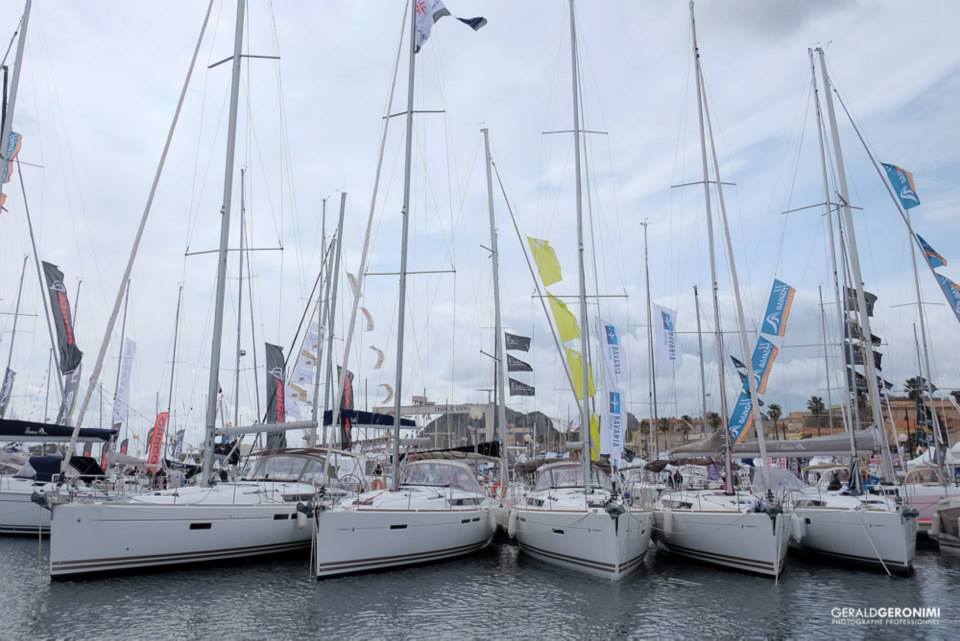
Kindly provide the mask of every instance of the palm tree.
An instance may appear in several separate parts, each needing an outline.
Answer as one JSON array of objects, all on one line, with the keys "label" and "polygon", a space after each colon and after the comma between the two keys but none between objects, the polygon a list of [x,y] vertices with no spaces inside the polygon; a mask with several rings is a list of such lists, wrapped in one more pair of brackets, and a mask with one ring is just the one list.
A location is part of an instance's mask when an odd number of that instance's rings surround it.
[{"label": "palm tree", "polygon": [[683,441],[685,444],[688,440],[688,437],[692,427],[692,418],[688,415],[685,414],[681,416]]},{"label": "palm tree", "polygon": [[816,419],[817,427],[817,432],[818,438],[822,433],[822,417],[825,410],[825,406],[821,397],[817,396],[812,396],[807,402],[807,408]]},{"label": "palm tree", "polygon": [[[778,422],[782,415],[782,407],[778,404],[770,404],[768,407],[768,415],[770,419],[773,423],[775,437],[778,437]],[[784,438],[786,437],[784,430]]]},{"label": "palm tree", "polygon": [[708,412],[706,416],[706,421],[714,431],[717,431],[720,427],[722,423],[721,417],[715,412]]}]

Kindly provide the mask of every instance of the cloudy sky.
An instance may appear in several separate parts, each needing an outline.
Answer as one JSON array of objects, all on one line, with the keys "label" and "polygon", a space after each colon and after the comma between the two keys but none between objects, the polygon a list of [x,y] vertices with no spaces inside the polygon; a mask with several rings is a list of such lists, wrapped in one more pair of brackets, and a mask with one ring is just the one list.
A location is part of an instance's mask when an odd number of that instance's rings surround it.
[{"label": "cloudy sky", "polygon": [[[960,135],[955,118],[960,89],[955,31],[960,9],[952,2],[781,1],[701,1],[696,18],[711,112],[726,193],[748,326],[757,327],[774,276],[799,290],[783,351],[769,381],[767,400],[797,410],[812,393],[827,397],[817,287],[823,285],[830,333],[836,328],[823,217],[814,209],[782,215],[781,211],[823,201],[807,47],[825,46],[832,78],[878,157],[913,170],[923,205],[913,211],[915,227],[947,258],[960,257],[957,176],[960,165]],[[409,268],[452,272],[410,276],[404,392],[452,402],[485,401],[491,380],[492,307],[481,127],[490,128],[492,150],[523,233],[552,241],[567,276],[554,293],[577,292],[572,138],[543,132],[572,126],[568,7],[565,1],[449,0],[450,11],[462,16],[485,15],[490,24],[478,33],[443,19],[417,60],[416,109],[444,112],[418,115],[415,123]],[[40,256],[64,269],[71,298],[80,287],[76,333],[90,371],[206,8],[201,1],[59,3],[35,0],[14,125],[24,135],[23,170]],[[248,59],[243,65],[237,163],[247,171],[248,245],[271,250],[252,254],[254,326],[260,368],[264,340],[289,346],[320,263],[322,199],[327,198],[327,235],[333,229],[341,192],[347,192],[343,265],[352,273],[358,266],[404,3],[400,0],[345,3],[251,0],[245,32],[244,52],[281,59]],[[611,296],[592,309],[620,325],[628,350],[631,411],[649,413],[641,221],[648,219],[653,301],[679,310],[680,359],[657,369],[661,414],[699,413],[700,389],[692,286],[701,287],[704,330],[713,330],[702,189],[670,187],[701,178],[687,2],[592,0],[577,5],[586,128],[607,133],[587,136],[587,164],[593,237],[588,234],[588,273],[595,255],[599,293]],[[215,263],[211,255],[184,257],[217,246],[230,66],[206,67],[232,53],[235,3],[217,0],[132,280],[127,334],[138,343],[132,382],[133,429],[142,431],[167,401],[177,287],[186,287],[173,402],[177,424],[199,441],[208,373]],[[916,372],[914,291],[906,231],[842,110],[840,120],[865,282],[879,297],[873,331],[884,338],[884,375],[897,385]],[[504,312],[507,329],[533,336],[533,373],[516,377],[537,386],[536,398],[510,399],[515,408],[564,418],[576,412],[501,195],[497,194]],[[361,333],[351,366],[374,406],[393,382],[396,339],[396,278],[371,276],[364,303],[375,319],[374,331]],[[33,263],[29,264],[12,366],[18,373],[14,412],[42,419],[49,345]],[[391,120],[375,220],[370,271],[389,272],[398,269],[403,165],[403,119]],[[0,311],[13,312],[22,260],[30,247],[20,186],[13,181],[0,223]],[[959,387],[957,323],[925,268],[920,275],[928,312],[934,380],[942,388]],[[237,297],[236,253],[231,261],[221,379],[232,408]],[[243,423],[256,416],[250,314],[245,308],[240,403]],[[722,328],[736,329],[726,252],[719,252]],[[718,410],[716,352],[711,337],[705,339],[708,405]],[[0,40],[5,45],[23,10],[13,1],[0,5]],[[105,374],[104,422],[108,422],[119,341],[115,336]],[[406,59],[403,55],[393,113],[405,109]],[[12,316],[0,316],[0,356],[6,359]],[[375,371],[373,345],[387,352],[383,368]],[[87,423],[100,421],[97,395]],[[237,215],[233,217],[232,244],[239,244]],[[343,297],[337,322],[350,311]],[[960,281],[952,263],[944,272]],[[233,201],[239,206],[239,171]]]}]

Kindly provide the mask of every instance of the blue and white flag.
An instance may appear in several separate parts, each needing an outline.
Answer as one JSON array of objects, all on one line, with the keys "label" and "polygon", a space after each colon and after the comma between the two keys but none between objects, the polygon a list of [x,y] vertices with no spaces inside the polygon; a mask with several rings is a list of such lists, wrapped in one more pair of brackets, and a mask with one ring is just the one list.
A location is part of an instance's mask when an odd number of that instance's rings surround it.
[{"label": "blue and white flag", "polygon": [[901,205],[904,209],[908,209],[918,206],[920,202],[916,189],[912,173],[895,165],[885,163],[881,163],[885,170],[890,182],[898,196]]},{"label": "blue and white flag", "polygon": [[675,361],[677,357],[676,338],[676,323],[677,311],[655,304],[653,308],[654,339],[655,349],[655,357],[658,362]]},{"label": "blue and white flag", "polygon": [[181,456],[182,452],[185,434],[185,430],[182,429],[177,431],[175,444],[173,454],[173,459],[179,460]]},{"label": "blue and white flag", "polygon": [[796,292],[793,287],[775,278],[772,288],[760,332],[776,336],[785,336],[787,321]]},{"label": "blue and white flag", "polygon": [[936,273],[936,278],[949,304],[959,321],[960,321],[960,286],[942,274]]},{"label": "blue and white flag", "polygon": [[917,240],[920,246],[925,258],[929,264],[934,269],[947,266],[947,261],[945,257],[932,248],[933,247],[918,234],[915,234]]},{"label": "blue and white flag", "polygon": [[604,367],[605,398],[607,402],[601,421],[600,438],[600,454],[609,454],[612,467],[619,467],[623,452],[627,421],[626,416],[622,383],[625,370],[625,355],[616,325],[598,318],[599,330],[598,335],[601,336]]},{"label": "blue and white flag", "polygon": [[728,429],[732,440],[737,444],[748,433],[753,422],[752,407],[752,403],[749,394],[742,390],[733,409],[728,425]]}]

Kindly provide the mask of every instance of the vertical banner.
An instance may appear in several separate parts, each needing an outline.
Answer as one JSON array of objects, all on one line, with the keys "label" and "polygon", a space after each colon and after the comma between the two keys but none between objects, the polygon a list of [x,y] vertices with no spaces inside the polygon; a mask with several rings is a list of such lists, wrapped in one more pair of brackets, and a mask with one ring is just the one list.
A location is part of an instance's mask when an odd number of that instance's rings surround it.
[{"label": "vertical banner", "polygon": [[76,345],[73,325],[67,291],[63,281],[63,274],[58,267],[43,260],[43,269],[50,300],[51,310],[56,330],[59,355],[60,372],[65,375],[77,369],[80,363],[82,353]]},{"label": "vertical banner", "polygon": [[136,343],[132,340],[125,337],[121,355],[119,380],[114,401],[111,424],[113,429],[119,430],[122,426],[127,424],[129,413],[129,386],[133,363],[136,352]]},{"label": "vertical banner", "polygon": [[938,273],[936,276],[938,282],[950,307],[953,311],[960,322],[960,285],[954,282],[950,279]]},{"label": "vertical banner", "polygon": [[531,237],[527,237],[528,244],[542,280],[544,286],[549,286],[562,280],[562,275],[560,266],[555,252],[549,241]]},{"label": "vertical banner", "polygon": [[163,452],[165,435],[168,419],[168,414],[165,410],[157,415],[154,426],[151,431],[148,445],[147,464],[146,468],[149,473],[154,474],[158,472],[161,466],[161,459]]},{"label": "vertical banner", "polygon": [[291,377],[286,383],[285,410],[287,416],[296,419],[307,419],[311,414],[310,409],[311,399],[317,368],[320,346],[322,339],[322,332],[318,321],[313,321],[309,326],[300,352],[296,360]]},{"label": "vertical banner", "polygon": [[605,397],[607,401],[604,418],[601,422],[600,441],[601,452],[610,455],[611,465],[618,468],[621,460],[624,443],[626,418],[623,403],[622,383],[625,370],[625,354],[617,329],[613,323],[598,319],[599,330],[598,335],[601,339],[607,389]]},{"label": "vertical banner", "polygon": [[796,293],[795,288],[775,278],[766,309],[760,333],[781,337],[785,335],[788,316]]},{"label": "vertical banner", "polygon": [[657,362],[663,363],[669,361],[675,361],[677,356],[676,343],[676,332],[675,328],[677,311],[655,304],[653,308],[654,340],[656,358]]},{"label": "vertical banner", "polygon": [[182,455],[185,434],[185,429],[177,430],[175,444],[173,454],[173,458],[179,461]]},{"label": "vertical banner", "polygon": [[12,370],[6,367],[2,386],[0,386],[0,418],[4,418],[9,403],[12,396],[12,391],[16,373]]},{"label": "vertical banner", "polygon": [[[343,410],[351,410],[355,409],[354,402],[354,393],[353,386],[354,374],[347,369],[343,386],[343,394],[341,400],[340,433],[341,449],[349,451],[352,446],[352,419],[344,416]],[[344,376],[342,367],[338,367],[338,376]]]},{"label": "vertical banner", "polygon": [[753,423],[752,404],[750,396],[748,392],[742,390],[734,406],[729,423],[729,430],[731,438],[734,443],[739,443],[744,436],[748,433]]},{"label": "vertical banner", "polygon": [[64,392],[56,421],[57,425],[71,425],[73,411],[75,406],[81,379],[81,372],[82,368],[79,364],[76,368],[66,374],[63,379],[64,385]]},{"label": "vertical banner", "polygon": [[590,451],[589,453],[591,462],[598,462],[600,458],[600,439],[601,423],[600,416],[591,413],[589,421],[590,439]]},{"label": "vertical banner", "polygon": [[881,163],[887,174],[887,176],[897,195],[901,205],[904,209],[908,209],[918,206],[920,202],[916,189],[912,173],[895,165],[886,163]]},{"label": "vertical banner", "polygon": [[[285,422],[285,377],[283,352],[281,347],[270,343],[265,343],[266,384],[265,388],[267,405],[265,423],[270,424],[276,424]],[[282,432],[272,432],[267,434],[266,444],[268,449],[281,449],[286,447],[286,435]]]}]

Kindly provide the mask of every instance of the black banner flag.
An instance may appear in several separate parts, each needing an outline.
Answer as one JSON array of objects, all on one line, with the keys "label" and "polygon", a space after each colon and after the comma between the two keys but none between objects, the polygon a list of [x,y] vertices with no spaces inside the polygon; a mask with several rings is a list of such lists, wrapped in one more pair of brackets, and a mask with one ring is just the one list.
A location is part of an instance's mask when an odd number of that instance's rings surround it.
[{"label": "black banner flag", "polygon": [[535,396],[535,389],[534,387],[521,382],[513,378],[509,378],[509,396]]},{"label": "black banner flag", "polygon": [[42,263],[58,340],[60,374],[66,374],[75,370],[81,361],[82,353],[76,345],[73,324],[67,292],[63,280],[63,274],[56,265],[43,261]]},{"label": "black banner flag", "polygon": [[531,365],[519,359],[507,354],[507,366],[509,372],[533,372]]},{"label": "black banner flag", "polygon": [[517,350],[526,352],[530,349],[531,338],[512,334],[508,332],[504,332],[505,340],[505,346],[506,350]]},{"label": "black banner flag", "polygon": [[[265,342],[266,361],[266,384],[267,406],[265,424],[275,424],[285,422],[285,409],[284,400],[285,376],[284,359],[282,347]],[[286,447],[286,435],[282,432],[272,432],[267,434],[267,449],[281,449]]]}]

